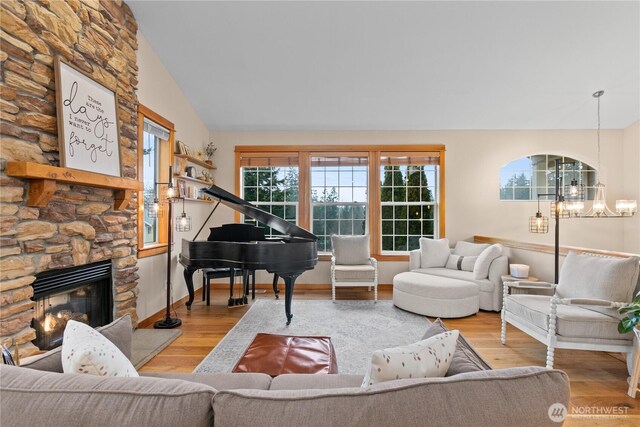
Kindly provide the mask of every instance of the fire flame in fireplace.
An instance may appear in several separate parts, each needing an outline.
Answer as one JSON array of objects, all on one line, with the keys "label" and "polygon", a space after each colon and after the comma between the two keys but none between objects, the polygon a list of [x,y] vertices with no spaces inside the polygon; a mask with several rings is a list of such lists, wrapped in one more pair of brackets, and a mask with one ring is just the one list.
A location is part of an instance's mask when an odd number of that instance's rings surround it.
[{"label": "fire flame in fireplace", "polygon": [[50,314],[47,314],[44,320],[44,326],[43,328],[45,332],[50,332],[53,328],[53,322],[55,322],[55,320],[54,316],[49,313]]}]

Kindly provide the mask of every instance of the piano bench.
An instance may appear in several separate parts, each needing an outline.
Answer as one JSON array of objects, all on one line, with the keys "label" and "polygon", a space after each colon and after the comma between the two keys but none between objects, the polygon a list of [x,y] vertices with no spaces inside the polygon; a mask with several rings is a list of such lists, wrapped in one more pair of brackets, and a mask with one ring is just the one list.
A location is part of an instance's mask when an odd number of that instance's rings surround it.
[{"label": "piano bench", "polygon": [[232,370],[233,373],[246,372],[258,372],[267,374],[273,377],[283,374],[297,373],[302,374],[338,374],[336,355],[330,337],[316,336],[288,336],[262,333],[258,333],[245,352]]},{"label": "piano bench", "polygon": [[[203,276],[203,287],[202,300],[206,301],[206,305],[210,306],[210,282],[212,279],[227,278],[231,278],[230,274],[231,270],[230,268],[202,268]],[[248,272],[252,277],[252,299],[255,299],[255,270]],[[234,268],[234,277],[243,276],[243,270],[238,268]],[[248,284],[242,283],[246,292],[244,293],[248,294]]]}]

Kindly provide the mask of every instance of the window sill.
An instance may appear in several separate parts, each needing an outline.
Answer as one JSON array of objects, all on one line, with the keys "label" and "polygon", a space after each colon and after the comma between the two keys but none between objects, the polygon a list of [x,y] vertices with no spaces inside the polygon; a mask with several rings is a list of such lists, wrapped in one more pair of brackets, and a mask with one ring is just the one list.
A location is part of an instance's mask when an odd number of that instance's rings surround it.
[{"label": "window sill", "polygon": [[161,244],[150,245],[138,250],[138,258],[144,258],[162,254],[167,252],[167,247],[168,247],[166,243]]}]

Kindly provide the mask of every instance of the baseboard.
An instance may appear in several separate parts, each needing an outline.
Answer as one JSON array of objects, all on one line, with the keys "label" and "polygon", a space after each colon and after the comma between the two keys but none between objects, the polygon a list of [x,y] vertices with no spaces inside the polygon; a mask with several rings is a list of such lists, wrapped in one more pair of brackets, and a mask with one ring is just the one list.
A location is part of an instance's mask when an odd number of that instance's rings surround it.
[{"label": "baseboard", "polygon": [[[160,320],[165,316],[166,312],[166,307],[163,308],[147,318],[139,322],[138,323],[137,328],[145,328],[151,326],[155,321]],[[176,307],[183,305],[188,299],[189,297],[188,295],[176,301],[174,301],[173,306]],[[196,301],[196,298],[202,294],[202,288],[200,288],[195,291],[194,296],[194,301]]]}]

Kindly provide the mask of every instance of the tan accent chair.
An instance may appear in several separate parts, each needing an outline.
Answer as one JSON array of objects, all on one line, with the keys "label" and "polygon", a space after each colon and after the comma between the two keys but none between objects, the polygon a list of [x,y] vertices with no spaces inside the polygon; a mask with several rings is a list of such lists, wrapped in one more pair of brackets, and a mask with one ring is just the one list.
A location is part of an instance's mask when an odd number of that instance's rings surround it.
[{"label": "tan accent chair", "polygon": [[[632,299],[640,286],[638,282],[640,266],[638,257],[622,258],[604,257],[570,252],[564,262],[557,285],[544,282],[504,282],[503,297],[501,343],[506,345],[506,323],[511,324],[547,346],[546,368],[553,368],[555,348],[631,353],[633,349],[633,333],[619,334],[617,328],[620,318],[616,309]],[[553,295],[538,295],[544,289],[548,290]],[[518,289],[518,294],[508,294],[511,288]],[[525,292],[536,290],[536,296]]]},{"label": "tan accent chair", "polygon": [[377,302],[378,292],[378,273],[377,260],[370,256],[370,242],[369,235],[355,236],[347,236],[331,235],[332,240],[333,254],[331,258],[331,269],[332,299],[335,303],[336,287],[345,286],[367,286],[369,291],[373,286],[374,292],[374,302]]}]

